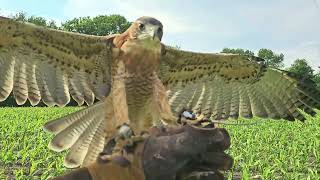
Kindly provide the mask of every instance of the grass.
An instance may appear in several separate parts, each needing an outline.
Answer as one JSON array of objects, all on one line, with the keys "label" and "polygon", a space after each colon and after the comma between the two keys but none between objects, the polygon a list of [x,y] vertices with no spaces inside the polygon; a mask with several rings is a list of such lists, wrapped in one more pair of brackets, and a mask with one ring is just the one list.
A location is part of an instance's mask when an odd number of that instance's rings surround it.
[{"label": "grass", "polygon": [[[308,179],[312,180],[316,179],[320,179],[320,114],[316,118],[308,117],[307,123],[279,121],[271,121],[253,120],[249,122],[259,121],[258,124],[247,126],[226,126],[232,138],[232,143],[231,147],[228,151],[234,158],[235,165],[231,171],[227,173],[229,179],[235,179],[239,178],[246,179]],[[62,174],[67,171],[62,165],[64,153],[56,153],[48,149],[47,145],[52,136],[42,130],[42,125],[46,122],[50,120],[72,112],[80,108],[69,107],[65,108],[0,108],[0,179],[45,179]]]},{"label": "grass", "polygon": [[253,126],[228,126],[227,128],[231,136],[231,147],[228,153],[233,156],[235,165],[232,172],[229,173],[230,179],[240,176],[244,179],[295,179],[299,180],[304,179],[308,179],[313,180],[320,179],[320,115],[314,118],[309,117],[306,123],[282,121],[267,121],[257,120],[255,121],[263,122]]}]

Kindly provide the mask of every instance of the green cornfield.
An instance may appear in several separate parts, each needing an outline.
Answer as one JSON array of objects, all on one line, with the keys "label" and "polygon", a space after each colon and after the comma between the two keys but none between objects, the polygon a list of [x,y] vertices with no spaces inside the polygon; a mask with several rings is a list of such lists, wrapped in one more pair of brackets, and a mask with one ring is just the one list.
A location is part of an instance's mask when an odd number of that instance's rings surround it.
[{"label": "green cornfield", "polygon": [[[289,122],[281,120],[264,120],[260,119],[246,120],[240,120],[239,123],[255,123],[251,125],[231,125],[225,126],[231,136],[232,144],[228,152],[234,159],[234,167],[230,172],[226,172],[226,178],[231,179],[282,179],[286,180],[297,179],[306,179],[315,180],[320,179],[320,114],[316,117],[309,117],[305,123],[297,122]],[[42,125],[48,121],[78,110],[78,107],[67,107],[63,108],[53,107],[22,107],[20,108],[0,108],[0,179],[47,179],[64,173],[69,170],[63,167],[63,157],[66,153],[55,153],[47,148],[47,144],[53,136],[43,131]]]}]

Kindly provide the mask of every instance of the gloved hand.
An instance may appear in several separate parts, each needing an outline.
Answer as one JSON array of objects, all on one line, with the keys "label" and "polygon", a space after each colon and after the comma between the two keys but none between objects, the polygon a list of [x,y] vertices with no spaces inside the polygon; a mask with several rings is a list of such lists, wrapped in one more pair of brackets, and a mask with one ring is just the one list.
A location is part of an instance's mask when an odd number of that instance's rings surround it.
[{"label": "gloved hand", "polygon": [[55,178],[57,180],[64,180],[68,179],[73,180],[208,180],[223,179],[223,175],[218,171],[225,171],[232,167],[233,161],[231,157],[223,152],[230,146],[230,138],[226,130],[221,128],[204,129],[186,125],[181,127],[163,129],[151,128],[149,132],[150,136],[146,140],[129,147],[125,147],[125,152],[123,156],[114,157],[111,161],[104,161],[104,155],[110,153],[110,145],[107,145],[104,150],[99,156],[96,162],[87,167],[83,167],[63,176]]}]

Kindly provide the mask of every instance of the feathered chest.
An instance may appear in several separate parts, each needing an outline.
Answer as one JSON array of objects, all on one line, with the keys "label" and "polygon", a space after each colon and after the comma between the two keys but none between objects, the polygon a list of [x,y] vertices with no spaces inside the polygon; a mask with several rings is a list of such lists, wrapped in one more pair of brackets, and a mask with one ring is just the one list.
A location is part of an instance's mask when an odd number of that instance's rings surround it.
[{"label": "feathered chest", "polygon": [[134,75],[137,74],[141,74],[151,73],[159,68],[160,60],[161,49],[161,45],[159,41],[149,40],[150,39],[146,39],[142,40],[132,40],[125,42],[121,48],[121,49],[123,53],[121,57],[120,57],[123,61],[128,72],[129,73]]},{"label": "feathered chest", "polygon": [[132,106],[139,107],[145,106],[148,101],[152,96],[154,84],[154,75],[149,73],[141,73],[137,74],[128,74],[127,79],[126,77],[125,85],[127,97],[127,102],[129,106],[134,105]]}]

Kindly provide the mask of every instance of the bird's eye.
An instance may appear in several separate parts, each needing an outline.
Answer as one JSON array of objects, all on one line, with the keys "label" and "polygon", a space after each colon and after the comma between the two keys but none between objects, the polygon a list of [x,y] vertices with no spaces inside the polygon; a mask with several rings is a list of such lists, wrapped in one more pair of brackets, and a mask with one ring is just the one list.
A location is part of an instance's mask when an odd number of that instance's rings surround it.
[{"label": "bird's eye", "polygon": [[144,30],[145,26],[144,24],[140,23],[139,25],[139,29],[142,30]]},{"label": "bird's eye", "polygon": [[163,31],[163,30],[160,26],[160,28],[158,28],[158,32],[160,35]]}]

